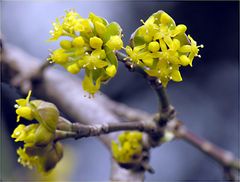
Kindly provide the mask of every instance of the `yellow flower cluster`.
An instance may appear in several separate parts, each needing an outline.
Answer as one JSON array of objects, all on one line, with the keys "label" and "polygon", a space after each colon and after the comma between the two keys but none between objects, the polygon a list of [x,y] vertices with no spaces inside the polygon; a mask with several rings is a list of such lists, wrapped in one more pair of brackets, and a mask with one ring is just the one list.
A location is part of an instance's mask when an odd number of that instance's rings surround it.
[{"label": "yellow flower cluster", "polygon": [[34,100],[30,101],[31,92],[30,90],[26,99],[20,99],[16,100],[16,106],[17,122],[19,122],[21,117],[27,120],[37,120],[39,123],[30,124],[26,126],[23,124],[19,124],[11,136],[17,142],[24,142],[23,148],[20,147],[17,151],[17,153],[19,156],[18,162],[25,166],[31,168],[35,167],[42,172],[46,172],[54,168],[58,161],[62,158],[63,152],[63,148],[59,142],[54,143],[53,141],[58,119],[59,115],[59,111],[53,104],[39,100]]},{"label": "yellow flower cluster", "polygon": [[73,10],[69,10],[71,11],[66,11],[66,15],[62,18],[61,22],[58,18],[53,25],[53,30],[50,31],[51,36],[50,40],[54,41],[59,39],[61,37],[66,37],[67,39],[62,40],[60,43],[60,48],[53,51],[49,59],[53,62],[57,63],[64,67],[67,71],[73,74],[79,73],[81,69],[85,69],[85,76],[82,85],[84,90],[88,92],[93,95],[95,93],[100,89],[101,83],[106,81],[115,76],[117,70],[118,64],[117,59],[115,55],[115,50],[119,50],[123,47],[123,43],[121,37],[121,27],[115,22],[109,23],[104,19],[92,13],[90,13],[88,18],[82,18],[78,13]]},{"label": "yellow flower cluster", "polygon": [[174,20],[166,13],[162,11],[158,11],[149,17],[146,22],[143,22],[143,25],[137,29],[134,33],[131,38],[131,47],[129,46],[126,47],[126,52],[129,56],[128,59],[134,63],[142,67],[148,75],[159,78],[163,86],[166,87],[170,79],[177,82],[182,81],[182,78],[179,69],[182,66],[192,65],[193,60],[195,56],[201,57],[198,54],[200,46],[202,49],[204,45],[197,46],[197,44],[189,34],[187,37],[185,33],[187,29],[186,25],[181,24],[176,26]]},{"label": "yellow flower cluster", "polygon": [[117,143],[113,141],[112,142],[112,153],[115,160],[121,164],[130,163],[131,163],[137,160],[140,156],[142,152],[143,147],[142,146],[142,133],[140,132],[135,131],[133,132],[124,132],[118,136],[118,141]]}]

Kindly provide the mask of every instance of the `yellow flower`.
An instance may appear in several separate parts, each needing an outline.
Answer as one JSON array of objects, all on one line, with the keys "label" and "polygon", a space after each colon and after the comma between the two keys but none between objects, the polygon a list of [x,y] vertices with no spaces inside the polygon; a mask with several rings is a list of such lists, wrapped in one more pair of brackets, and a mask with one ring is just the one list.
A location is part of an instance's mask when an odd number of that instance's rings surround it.
[{"label": "yellow flower", "polygon": [[15,141],[15,142],[22,141],[25,143],[31,143],[35,142],[36,132],[36,131],[39,126],[39,124],[31,124],[27,126],[26,126],[22,124],[20,124],[14,131],[12,135],[11,136],[12,138],[16,138]]},{"label": "yellow flower", "polygon": [[93,80],[91,76],[90,77],[86,75],[85,76],[82,82],[83,89],[92,95],[93,95],[98,91],[100,87],[101,77],[98,78],[94,84]]},{"label": "yellow flower", "polygon": [[17,126],[17,129],[16,127],[12,135],[11,136],[12,138],[16,138],[15,141],[21,141],[22,139],[26,134],[24,130],[25,129],[25,125],[21,124]]},{"label": "yellow flower", "polygon": [[66,11],[66,14],[63,20],[63,24],[62,25],[63,29],[71,34],[74,33],[74,25],[75,27],[78,23],[79,19],[81,19],[80,15],[76,12],[73,10],[69,10],[71,11]]},{"label": "yellow flower", "polygon": [[151,17],[145,22],[142,21],[144,20],[141,20],[144,25],[140,27],[138,31],[138,35],[143,37],[143,38],[146,42],[150,42],[155,34],[158,30],[158,25],[153,22],[155,22],[155,18],[153,16]]},{"label": "yellow flower", "polygon": [[35,166],[39,172],[46,173],[53,169],[56,165],[61,159],[63,155],[63,148],[59,141],[48,145],[44,147],[38,147],[30,145],[26,145],[22,148],[18,148],[17,153],[19,155],[18,162],[25,167],[28,167],[29,169],[33,169]]},{"label": "yellow flower", "polygon": [[54,40],[56,40],[61,36],[63,35],[63,28],[61,24],[60,23],[59,19],[57,17],[56,22],[53,23],[53,30],[50,30],[50,33],[52,37],[48,40],[56,41]]},{"label": "yellow flower", "polygon": [[179,70],[180,67],[189,65],[192,66],[192,62],[194,57],[198,56],[199,48],[203,48],[203,45],[197,46],[197,44],[189,34],[188,38],[185,33],[187,29],[186,25],[181,24],[176,26],[174,20],[166,13],[162,11],[158,11],[151,16],[149,18],[143,25],[137,29],[131,38],[132,41],[131,44],[134,47],[126,46],[126,52],[132,62],[143,68],[146,73],[153,77],[157,77],[165,88],[170,80],[178,82],[182,80],[181,74]]},{"label": "yellow flower", "polygon": [[58,161],[62,158],[63,152],[62,146],[59,142],[55,143],[54,139],[56,128],[57,123],[59,115],[59,112],[55,105],[51,103],[45,102],[41,100],[34,100],[30,101],[31,92],[30,90],[26,99],[20,99],[16,100],[16,113],[18,114],[17,123],[21,116],[29,120],[37,119],[38,123],[30,124],[26,126],[22,124],[18,125],[12,133],[11,137],[15,139],[15,142],[24,142],[24,147],[17,150],[17,153],[19,156],[18,162],[24,166],[30,168],[37,167],[39,171],[46,172],[54,168]]},{"label": "yellow flower", "polygon": [[124,132],[118,136],[118,141],[117,143],[113,141],[112,142],[112,153],[115,160],[120,163],[129,163],[133,162],[139,158],[136,156],[140,156],[142,152],[143,147],[142,144],[142,133],[137,131],[132,131],[134,132]]},{"label": "yellow flower", "polygon": [[125,50],[126,50],[127,54],[129,55],[128,59],[129,59],[133,62],[137,64],[141,63],[140,62],[140,59],[145,56],[145,51],[141,51],[146,47],[145,43],[144,45],[137,46],[132,49],[130,46],[127,46]]},{"label": "yellow flower", "polygon": [[93,13],[90,13],[88,18],[82,18],[78,13],[73,10],[69,10],[71,11],[66,11],[66,13],[61,22],[57,19],[57,21],[54,25],[54,36],[53,41],[60,37],[67,36],[69,40],[62,40],[60,43],[61,48],[54,50],[51,54],[49,60],[64,67],[67,71],[73,74],[78,74],[83,68],[86,74],[92,71],[92,79],[88,74],[83,81],[84,85],[83,89],[86,91],[90,91],[90,95],[100,89],[102,83],[105,83],[113,77],[117,71],[118,66],[117,62],[117,58],[115,54],[115,50],[120,50],[123,46],[121,28],[116,22],[109,23],[101,17],[97,16]]},{"label": "yellow flower", "polygon": [[78,62],[79,67],[82,68],[82,67],[87,68],[90,70],[96,70],[98,68],[102,68],[107,66],[108,64],[107,62],[103,60],[106,56],[105,51],[103,50],[95,50],[90,54],[92,55],[87,55],[85,56],[80,60]]},{"label": "yellow flower", "polygon": [[38,165],[39,161],[39,157],[37,156],[30,156],[26,153],[26,149],[24,148],[20,148],[22,147],[18,148],[17,153],[19,155],[18,162],[24,166],[25,167],[27,167],[31,169],[36,166]]},{"label": "yellow flower", "polygon": [[20,117],[22,117],[28,120],[32,120],[34,116],[33,115],[32,109],[30,105],[29,101],[31,94],[31,89],[28,93],[28,97],[27,95],[26,99],[20,99],[16,100],[16,103],[18,104],[15,105],[17,117],[17,122],[19,122],[20,121]]}]

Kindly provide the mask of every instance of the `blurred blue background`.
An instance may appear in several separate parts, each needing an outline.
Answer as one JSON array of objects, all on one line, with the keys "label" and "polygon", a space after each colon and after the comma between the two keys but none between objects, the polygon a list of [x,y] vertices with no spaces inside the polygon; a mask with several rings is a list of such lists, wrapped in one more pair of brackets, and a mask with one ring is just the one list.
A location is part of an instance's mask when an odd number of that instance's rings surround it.
[{"label": "blurred blue background", "polygon": [[[88,2],[74,1],[70,2],[62,1],[37,2],[27,1],[1,1],[1,31],[6,42],[19,46],[30,54],[44,60],[48,54],[48,49],[53,49],[57,47],[57,43],[49,43],[45,41],[49,38],[49,31],[52,27],[51,22],[54,22],[56,18],[64,15],[64,10],[75,9],[81,16],[87,17],[90,11],[109,20],[118,22],[123,29],[125,46],[131,34],[141,24],[140,19],[146,20],[148,16],[159,10],[163,10],[172,16],[177,24],[184,23],[188,28],[187,32],[200,44],[204,44],[205,48],[200,51],[202,58],[196,58],[192,68],[188,67],[182,68],[182,76],[184,81],[179,83],[170,83],[167,89],[172,103],[176,108],[179,118],[192,130],[199,135],[208,139],[221,147],[231,151],[240,158],[239,147],[239,61],[239,2],[169,2],[147,1],[108,1],[102,2],[94,1]],[[174,141],[152,150],[151,164],[156,171],[154,175],[147,174],[146,179],[148,181],[210,180],[222,180],[222,170],[217,163],[183,141]],[[72,160],[72,170],[62,178],[68,181],[108,181],[110,171],[110,155],[97,139],[90,138],[78,141],[70,140],[64,142],[71,152],[70,159],[73,155],[76,159]],[[1,141],[1,176],[3,180],[31,180],[43,179],[38,176],[32,177],[29,172],[18,164],[15,152],[16,145],[10,137],[15,126],[14,100],[20,96],[12,89],[1,83],[1,121],[5,129],[1,128],[2,137]],[[143,78],[137,74],[131,73],[120,64],[118,75],[102,88],[103,92],[113,99],[144,110],[153,113],[157,111],[157,97]]]}]

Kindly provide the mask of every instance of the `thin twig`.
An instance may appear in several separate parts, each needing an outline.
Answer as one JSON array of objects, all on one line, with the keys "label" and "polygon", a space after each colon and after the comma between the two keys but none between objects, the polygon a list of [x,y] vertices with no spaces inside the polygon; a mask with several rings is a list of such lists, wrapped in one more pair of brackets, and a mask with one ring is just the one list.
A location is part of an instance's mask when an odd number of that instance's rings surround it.
[{"label": "thin twig", "polygon": [[158,78],[149,76],[144,70],[145,69],[131,62],[130,60],[126,59],[127,57],[127,55],[119,51],[116,51],[116,54],[119,61],[124,63],[125,65],[130,71],[139,73],[140,74],[145,78],[147,79],[151,86],[156,92],[159,99],[159,112],[161,116],[161,119],[160,117],[158,123],[162,126],[166,125],[167,122],[175,116],[175,112],[173,107],[171,106],[165,89]]},{"label": "thin twig", "polygon": [[78,123],[72,123],[71,130],[72,131],[67,131],[57,130],[55,140],[60,140],[68,138],[73,138],[77,139],[85,137],[96,136],[107,134],[112,132],[123,131],[129,131],[136,130],[148,133],[155,133],[160,132],[157,130],[161,130],[152,122],[144,122],[138,121],[140,122],[128,122],[112,123],[108,123],[92,125],[85,125]]},{"label": "thin twig", "polygon": [[[130,122],[112,123],[108,123],[92,125],[85,125],[77,123],[71,124],[70,131],[65,131],[57,130],[56,135],[56,140],[62,140],[68,138],[73,138],[77,139],[85,137],[96,136],[107,134],[113,132],[130,130],[136,130],[140,131],[145,132],[151,135],[154,134],[163,133],[167,129],[171,131],[175,134],[177,138],[183,139],[199,149],[206,154],[218,162],[226,169],[235,169],[240,171],[240,161],[233,154],[218,147],[211,143],[206,140],[199,137],[190,131],[185,127],[183,125],[179,125],[180,122],[174,122],[174,120],[168,124],[175,126],[167,127],[160,127],[153,122]],[[67,123],[71,123],[68,120]]]},{"label": "thin twig", "polygon": [[204,153],[208,155],[215,160],[220,163],[223,167],[228,168],[235,169],[239,171],[240,171],[240,160],[234,157],[234,156],[231,152],[223,150],[215,145],[204,139],[199,137],[187,129],[186,127],[182,126],[178,128],[175,133],[177,137],[182,139],[188,142],[197,148]]}]

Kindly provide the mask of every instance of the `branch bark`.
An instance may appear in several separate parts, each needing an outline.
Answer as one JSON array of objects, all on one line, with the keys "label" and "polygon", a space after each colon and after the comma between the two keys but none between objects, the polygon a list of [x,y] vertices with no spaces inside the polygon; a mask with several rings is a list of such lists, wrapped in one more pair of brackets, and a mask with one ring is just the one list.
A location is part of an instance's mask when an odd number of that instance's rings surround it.
[{"label": "branch bark", "polygon": [[215,145],[204,139],[199,137],[192,132],[187,129],[186,127],[182,126],[176,130],[175,134],[177,137],[182,139],[186,141],[197,148],[201,151],[209,156],[215,160],[226,169],[230,168],[231,169],[235,169],[239,171],[240,171],[240,160],[235,157],[231,152],[224,150],[220,148]]}]

